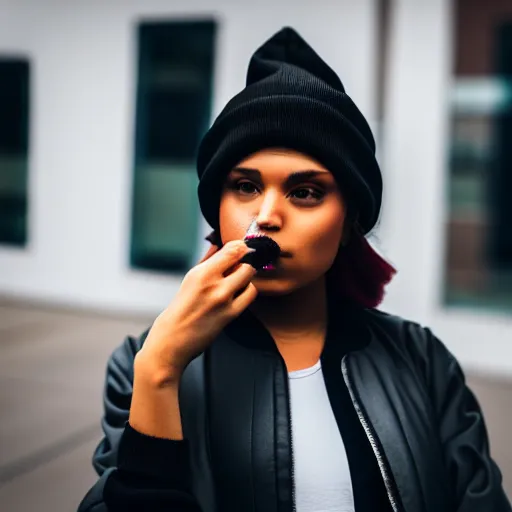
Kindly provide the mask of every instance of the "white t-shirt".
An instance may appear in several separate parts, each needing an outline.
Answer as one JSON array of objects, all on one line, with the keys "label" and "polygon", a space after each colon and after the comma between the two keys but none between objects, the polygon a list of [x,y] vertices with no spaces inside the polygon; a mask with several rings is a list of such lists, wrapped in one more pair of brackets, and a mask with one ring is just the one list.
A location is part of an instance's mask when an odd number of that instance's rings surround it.
[{"label": "white t-shirt", "polygon": [[321,361],[312,367],[289,373],[289,380],[294,467],[295,501],[297,512],[355,512],[351,477],[345,447],[330,404],[321,368]]}]

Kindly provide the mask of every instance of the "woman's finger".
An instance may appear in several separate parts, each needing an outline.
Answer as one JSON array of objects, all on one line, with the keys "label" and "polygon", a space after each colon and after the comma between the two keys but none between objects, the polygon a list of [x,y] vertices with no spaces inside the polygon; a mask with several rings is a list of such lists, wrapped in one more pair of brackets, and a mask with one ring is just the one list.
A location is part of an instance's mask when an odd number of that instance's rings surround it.
[{"label": "woman's finger", "polygon": [[244,263],[236,266],[236,267],[230,274],[226,276],[221,285],[234,293],[245,288],[257,272],[250,264]]},{"label": "woman's finger", "polygon": [[250,248],[241,240],[233,240],[226,244],[211,257],[203,263],[204,269],[209,268],[208,273],[214,269],[217,274],[222,275],[232,267],[239,263],[242,258],[247,254],[255,250]]},{"label": "woman's finger", "polygon": [[254,284],[250,282],[246,288],[235,298],[233,300],[231,305],[231,309],[235,316],[239,316],[242,312],[246,310],[250,304],[254,302],[258,294],[257,289]]}]

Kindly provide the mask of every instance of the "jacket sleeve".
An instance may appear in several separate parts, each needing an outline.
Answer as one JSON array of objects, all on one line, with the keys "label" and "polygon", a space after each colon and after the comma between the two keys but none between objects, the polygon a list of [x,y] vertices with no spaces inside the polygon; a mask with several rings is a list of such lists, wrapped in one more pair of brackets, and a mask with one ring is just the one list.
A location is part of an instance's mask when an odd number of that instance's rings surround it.
[{"label": "jacket sleeve", "polygon": [[147,335],[148,330],[139,338],[127,337],[121,346],[115,350],[108,361],[104,394],[104,415],[102,421],[104,436],[93,454],[93,466],[100,477],[79,505],[78,512],[121,512],[133,511],[200,512],[200,509],[190,490],[189,450],[187,441],[174,441],[149,437],[134,430],[128,423],[133,381],[133,364],[135,355],[141,347]]},{"label": "jacket sleeve", "polygon": [[487,430],[481,409],[474,395],[466,384],[464,374],[458,362],[442,343],[427,328],[426,333],[429,338],[430,362],[429,380],[438,421],[439,432],[444,451],[445,462],[454,492],[457,512],[511,512],[512,508],[503,490],[501,473],[490,454]]}]

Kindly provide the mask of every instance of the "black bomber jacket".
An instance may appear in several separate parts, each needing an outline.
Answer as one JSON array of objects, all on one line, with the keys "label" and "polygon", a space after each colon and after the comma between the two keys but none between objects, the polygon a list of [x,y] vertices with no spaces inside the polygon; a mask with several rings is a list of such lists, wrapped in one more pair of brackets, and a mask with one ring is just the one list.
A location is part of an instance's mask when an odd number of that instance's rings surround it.
[{"label": "black bomber jacket", "polygon": [[[156,439],[139,434],[127,423],[132,392],[134,356],[143,344],[147,332],[139,338],[128,337],[109,359],[104,397],[105,414],[102,423],[105,436],[94,453],[93,463],[100,477],[81,503],[79,512],[157,511],[178,512],[293,512],[295,508],[287,370],[270,335],[248,310],[224,330],[208,350],[187,367],[180,386],[180,406],[185,442]],[[431,512],[512,512],[512,508],[503,490],[501,473],[491,457],[485,423],[475,397],[467,387],[460,366],[443,344],[428,330],[415,323],[374,310],[368,310],[337,301],[330,304],[328,332],[321,362],[327,389],[347,450],[354,489],[356,511]],[[358,428],[341,427],[352,416]]]}]

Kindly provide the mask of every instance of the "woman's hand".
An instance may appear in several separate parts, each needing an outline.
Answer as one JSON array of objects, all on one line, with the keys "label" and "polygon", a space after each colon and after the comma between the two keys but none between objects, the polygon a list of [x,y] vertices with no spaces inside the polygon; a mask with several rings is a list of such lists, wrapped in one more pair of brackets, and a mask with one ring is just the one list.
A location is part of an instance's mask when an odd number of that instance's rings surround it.
[{"label": "woman's hand", "polygon": [[257,271],[249,264],[238,264],[244,255],[252,251],[243,241],[231,241],[219,249],[213,245],[200,263],[191,269],[186,275],[177,294],[169,305],[156,319],[141,350],[136,358],[136,368],[143,366],[160,385],[170,382],[178,381],[189,362],[206,349],[226,325],[240,314],[255,300],[257,293],[255,286],[250,282]]},{"label": "woman's hand", "polygon": [[134,381],[129,420],[130,425],[139,432],[153,437],[177,440],[183,439],[179,399],[179,386],[182,373],[191,360],[205,350],[225,326],[242,312],[256,298],[257,290],[250,281],[256,272],[249,264],[238,264],[244,255],[252,251],[243,241],[233,241],[220,248],[212,245],[201,261],[187,273],[176,296],[155,321],[142,348],[135,357],[134,368]]}]

